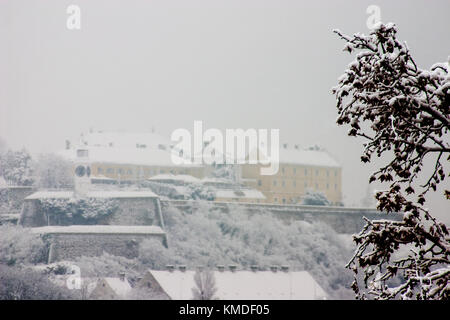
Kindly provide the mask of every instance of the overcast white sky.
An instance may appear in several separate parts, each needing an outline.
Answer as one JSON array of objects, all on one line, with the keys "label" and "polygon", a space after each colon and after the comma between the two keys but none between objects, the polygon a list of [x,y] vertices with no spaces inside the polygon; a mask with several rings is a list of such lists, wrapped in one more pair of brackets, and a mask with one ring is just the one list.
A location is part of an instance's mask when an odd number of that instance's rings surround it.
[{"label": "overcast white sky", "polygon": [[[88,0],[48,0],[36,1],[0,0],[0,136],[13,148],[25,147],[34,153],[55,151],[63,147],[65,138],[74,138],[91,127],[105,130],[148,131],[154,126],[159,133],[169,136],[174,129],[182,127],[192,130],[194,120],[203,120],[206,127],[224,128],[280,128],[281,142],[296,143],[306,146],[316,144],[323,146],[344,166],[344,199],[347,205],[357,205],[365,194],[370,168],[360,163],[361,141],[346,136],[346,128],[337,128],[335,102],[330,90],[353,57],[341,51],[343,44],[330,30],[338,28],[347,33],[368,32],[366,8],[371,4],[380,5],[382,22],[396,22],[400,30],[399,37],[407,42],[420,67],[427,68],[437,61],[446,61],[450,51],[449,33],[450,29],[450,1],[347,1],[229,0],[225,1],[203,0],[150,0],[146,1]],[[69,31],[66,27],[66,9],[71,3],[81,7],[81,30]],[[449,208],[441,193],[432,197],[430,206],[440,212],[447,212]]]}]

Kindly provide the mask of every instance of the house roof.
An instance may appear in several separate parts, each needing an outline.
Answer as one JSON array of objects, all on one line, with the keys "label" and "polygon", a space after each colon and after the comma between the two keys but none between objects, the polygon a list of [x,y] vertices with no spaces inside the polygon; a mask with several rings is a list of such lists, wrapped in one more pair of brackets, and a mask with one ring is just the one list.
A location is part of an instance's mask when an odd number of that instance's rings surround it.
[{"label": "house roof", "polygon": [[[309,273],[305,271],[294,272],[250,271],[213,271],[217,291],[215,296],[219,299],[228,300],[304,300],[323,299],[327,297],[324,291]],[[176,300],[188,300],[193,298],[192,288],[196,287],[194,279],[195,271],[164,271],[148,270],[170,298]]]},{"label": "house roof", "polygon": [[[279,148],[279,162],[285,164],[290,164],[310,166],[335,167],[341,167],[340,165],[327,151],[319,149],[290,148]],[[258,151],[257,149],[253,149],[250,153],[249,158],[251,154],[253,157]],[[262,158],[261,160],[269,158],[263,153],[259,156]]]},{"label": "house roof", "polygon": [[[157,198],[158,196],[154,193],[150,191],[115,191],[113,190],[109,191],[104,190],[100,191],[89,191],[87,194],[87,198],[109,198],[113,199],[124,198]],[[38,191],[26,197],[25,200],[51,199],[69,199],[75,197],[74,191]]]},{"label": "house roof", "polygon": [[119,297],[124,298],[130,293],[132,289],[130,284],[127,279],[125,279],[121,280],[120,278],[106,277],[105,276],[104,280]]},{"label": "house roof", "polygon": [[[104,163],[131,165],[160,166],[175,167],[187,167],[200,166],[195,164],[184,164],[178,165],[172,160],[177,159],[181,161],[177,163],[182,163],[179,156],[174,152],[170,150],[163,150],[155,148],[144,148],[130,147],[124,148],[108,147],[87,146],[83,147],[65,150],[58,152],[63,157],[73,162]],[[78,149],[88,150],[88,157],[77,157],[77,151]]]},{"label": "house roof", "polygon": [[50,226],[38,227],[30,228],[30,231],[37,234],[152,234],[163,235],[166,233],[158,226],[132,226],[110,225],[72,225],[68,226]]},{"label": "house roof", "polygon": [[158,134],[149,132],[130,132],[108,131],[97,131],[93,132],[83,133],[80,137],[80,144],[81,146],[85,145],[95,147],[110,147],[111,145],[115,148],[136,148],[136,145],[145,146],[145,148],[159,148],[161,145],[169,148],[173,143],[168,139]]}]

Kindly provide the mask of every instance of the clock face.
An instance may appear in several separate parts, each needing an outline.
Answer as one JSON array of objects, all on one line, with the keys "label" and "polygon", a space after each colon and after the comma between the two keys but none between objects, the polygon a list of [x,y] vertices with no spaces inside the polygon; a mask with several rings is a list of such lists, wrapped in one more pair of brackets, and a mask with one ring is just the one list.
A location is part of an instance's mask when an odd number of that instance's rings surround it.
[{"label": "clock face", "polygon": [[86,171],[85,167],[83,166],[78,166],[77,168],[76,166],[75,173],[78,177],[83,177],[85,175]]}]

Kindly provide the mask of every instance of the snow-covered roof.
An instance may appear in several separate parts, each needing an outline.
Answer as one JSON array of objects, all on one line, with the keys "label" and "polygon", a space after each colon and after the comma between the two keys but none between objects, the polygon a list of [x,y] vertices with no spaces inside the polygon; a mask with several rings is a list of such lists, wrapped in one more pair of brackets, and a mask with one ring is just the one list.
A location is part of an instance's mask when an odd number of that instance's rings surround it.
[{"label": "snow-covered roof", "polygon": [[[324,291],[309,273],[305,271],[293,272],[273,271],[213,271],[217,290],[215,297],[221,300],[308,300],[323,299],[327,297]],[[192,288],[196,287],[194,279],[195,271],[164,271],[148,270],[170,298],[176,300],[189,300],[193,298]]]},{"label": "snow-covered roof", "polygon": [[159,148],[160,145],[168,147],[174,144],[168,139],[158,134],[149,132],[119,132],[97,131],[95,132],[83,133],[80,138],[80,144],[95,147],[109,147],[111,146],[115,148],[136,148],[137,145],[147,148]]},{"label": "snow-covered roof", "polygon": [[69,234],[81,234],[85,233],[94,234],[160,234],[162,235],[166,233],[158,226],[132,226],[110,225],[71,225],[69,226],[49,226],[30,228],[31,232],[38,234],[56,234],[54,233],[62,234],[60,233]]},{"label": "snow-covered roof", "polygon": [[[158,196],[154,193],[150,191],[113,191],[115,190],[109,191],[104,190],[100,191],[89,191],[86,197],[89,198],[144,198],[157,198]],[[76,197],[73,191],[38,191],[26,197],[25,200],[50,199],[68,199]]]},{"label": "snow-covered roof", "polygon": [[280,163],[293,164],[297,164],[314,166],[333,167],[340,167],[339,163],[330,156],[326,151],[322,150],[296,149],[280,148]]},{"label": "snow-covered roof", "polygon": [[236,198],[257,199],[264,199],[266,198],[263,193],[258,190],[254,189],[239,189],[235,190],[223,189],[217,189],[215,192],[216,198],[231,198],[229,199]]},{"label": "snow-covered roof", "polygon": [[132,289],[130,284],[126,278],[124,279],[109,277],[105,277],[104,280],[119,297],[124,298],[130,293]]},{"label": "snow-covered roof", "polygon": [[[311,166],[334,167],[341,167],[340,165],[327,151],[318,149],[291,148],[279,148],[279,162],[283,164],[290,164]],[[249,157],[253,155],[259,151],[255,149],[250,152]],[[267,159],[267,156],[261,154],[262,159]]]},{"label": "snow-covered roof", "polygon": [[[89,297],[102,280],[105,281],[118,297],[123,299],[127,298],[128,294],[131,292],[132,288],[130,284],[125,277],[123,280],[117,277],[103,277],[99,278],[95,277],[82,277],[80,285],[86,292],[86,296]],[[68,274],[64,275],[50,275],[48,279],[58,286],[66,286],[69,279],[73,275]],[[65,262],[61,261],[50,265],[38,266],[32,268],[41,271],[45,271],[48,267],[53,266],[64,265],[70,269],[74,264],[73,262]]]},{"label": "snow-covered roof", "polygon": [[181,175],[167,174],[159,174],[149,178],[148,180],[155,181],[176,181],[188,183],[199,183],[201,180],[197,178],[190,175],[186,175],[180,174]]},{"label": "snow-covered roof", "polygon": [[[178,165],[172,160],[177,159],[181,159],[176,153],[169,150],[164,150],[153,148],[135,148],[98,147],[87,146],[82,148],[64,150],[59,152],[59,155],[73,162],[100,163],[135,165],[157,166],[178,167],[187,167],[200,166],[195,164],[184,164]],[[77,150],[81,149],[88,151],[88,157],[77,157]],[[181,161],[177,163],[182,163]]]}]

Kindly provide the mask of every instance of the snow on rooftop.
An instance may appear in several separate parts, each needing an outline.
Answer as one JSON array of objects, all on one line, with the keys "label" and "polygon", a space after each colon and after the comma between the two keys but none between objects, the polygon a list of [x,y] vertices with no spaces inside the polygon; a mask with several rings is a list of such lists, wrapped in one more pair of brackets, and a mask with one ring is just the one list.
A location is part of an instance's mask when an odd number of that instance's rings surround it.
[{"label": "snow on rooftop", "polygon": [[98,147],[130,148],[134,148],[138,145],[143,148],[159,148],[160,145],[168,147],[174,144],[168,139],[158,134],[150,132],[119,132],[97,131],[95,132],[90,132],[82,134],[80,138],[80,144],[89,146]]},{"label": "snow on rooftop", "polygon": [[60,233],[69,234],[84,234],[82,233],[91,234],[160,234],[162,235],[166,233],[158,226],[132,226],[110,225],[72,225],[68,226],[50,226],[38,227],[30,228],[31,232],[38,234],[56,234],[54,233],[62,234]]},{"label": "snow on rooftop", "polygon": [[[158,196],[154,193],[150,191],[105,191],[89,191],[87,194],[87,198],[115,198],[113,199],[122,198],[157,198]],[[51,199],[66,199],[75,198],[75,195],[73,191],[38,191],[26,197],[25,200]]]},{"label": "snow on rooftop", "polygon": [[[318,149],[291,148],[287,148],[281,147],[279,150],[279,162],[285,164],[291,164],[311,166],[334,167],[340,167],[339,163],[329,155],[327,151]],[[250,152],[249,157],[254,155],[259,151],[255,149]],[[268,158],[268,157],[261,153],[260,157],[265,160]]]},{"label": "snow on rooftop", "polygon": [[103,278],[106,282],[111,288],[119,297],[124,298],[130,293],[132,289],[130,284],[127,279],[123,279],[110,277],[107,277]]},{"label": "snow on rooftop", "polygon": [[187,167],[200,166],[196,164],[188,164],[176,165],[173,159],[181,159],[177,154],[169,150],[165,150],[150,148],[127,148],[105,147],[102,146],[98,147],[87,146],[81,149],[89,151],[87,157],[77,157],[77,149],[70,149],[59,152],[59,155],[71,161],[81,161],[91,163],[108,163],[115,164],[138,165],[157,166],[180,167]]},{"label": "snow on rooftop", "polygon": [[[296,272],[248,271],[213,271],[217,291],[215,297],[221,300],[305,300],[326,299],[326,294],[324,291],[309,273],[305,271]],[[192,288],[196,287],[194,279],[195,271],[164,271],[148,270],[158,282],[171,299],[178,300],[188,300],[193,299]]]},{"label": "snow on rooftop", "polygon": [[314,166],[333,167],[340,167],[339,163],[330,156],[326,151],[322,150],[296,149],[280,148],[280,163],[294,164],[298,164]]}]

